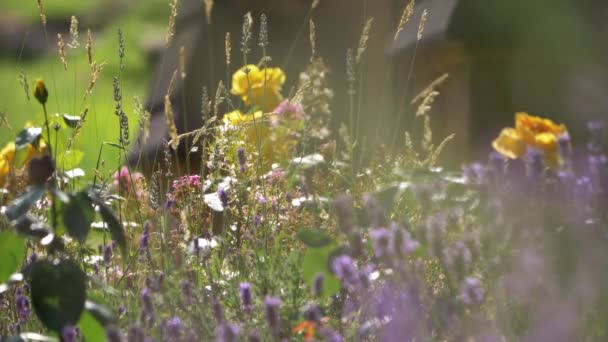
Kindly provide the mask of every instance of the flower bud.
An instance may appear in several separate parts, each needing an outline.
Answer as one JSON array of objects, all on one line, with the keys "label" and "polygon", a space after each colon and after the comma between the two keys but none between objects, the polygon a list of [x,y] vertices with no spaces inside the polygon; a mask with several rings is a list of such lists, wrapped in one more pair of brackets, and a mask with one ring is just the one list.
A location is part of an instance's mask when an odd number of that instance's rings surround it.
[{"label": "flower bud", "polygon": [[38,79],[35,84],[35,88],[34,93],[35,98],[43,105],[47,102],[48,96],[48,91],[43,80],[42,79]]}]

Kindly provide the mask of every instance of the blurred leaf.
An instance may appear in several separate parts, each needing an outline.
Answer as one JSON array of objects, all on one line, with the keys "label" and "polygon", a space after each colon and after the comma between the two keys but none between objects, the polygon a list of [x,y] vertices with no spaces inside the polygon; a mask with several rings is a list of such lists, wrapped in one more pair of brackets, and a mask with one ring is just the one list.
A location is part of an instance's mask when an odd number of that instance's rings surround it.
[{"label": "blurred leaf", "polygon": [[110,324],[115,323],[116,319],[112,311],[105,306],[89,299],[85,303],[85,310],[97,321],[102,325],[106,326]]},{"label": "blurred leaf", "polygon": [[400,183],[396,183],[385,187],[374,193],[374,195],[377,200],[379,205],[384,209],[387,214],[391,212],[398,201],[401,197],[404,192],[410,187],[410,183],[406,182],[402,182]]},{"label": "blurred leaf", "polygon": [[9,277],[7,281],[1,284],[0,285],[0,294],[4,293],[14,285],[20,283],[24,281],[24,277],[22,273],[14,273]]},{"label": "blurred leaf", "polygon": [[86,295],[85,274],[74,261],[66,259],[52,261],[44,260],[38,260],[32,266],[30,278],[29,282],[31,287],[32,304],[39,319],[47,328],[56,332],[61,332],[62,328],[67,325],[79,321],[85,306]]},{"label": "blurred leaf", "polygon": [[4,282],[10,278],[12,274],[16,272],[21,264],[25,256],[26,248],[24,239],[20,237],[11,231],[0,232],[0,283]]},{"label": "blurred leaf", "polygon": [[15,142],[16,149],[19,150],[25,148],[30,144],[37,146],[39,140],[42,134],[42,128],[38,127],[29,127],[31,128],[26,128],[21,131],[17,136]]},{"label": "blurred leaf", "polygon": [[31,215],[26,214],[11,222],[11,224],[20,235],[37,240],[40,240],[52,233],[51,227],[47,224],[39,219]]},{"label": "blurred leaf", "polygon": [[84,152],[77,150],[68,150],[58,156],[58,160],[57,165],[63,169],[68,170],[74,169],[79,165],[82,160],[84,156]]},{"label": "blurred leaf", "polygon": [[101,216],[103,220],[107,225],[111,235],[112,239],[117,243],[120,248],[122,252],[125,256],[127,252],[126,247],[126,239],[123,225],[118,219],[112,211],[100,198],[93,194],[89,193],[91,200],[99,207],[99,211]]},{"label": "blurred leaf", "polygon": [[8,206],[6,207],[5,214],[7,218],[11,221],[15,220],[21,217],[26,214],[29,210],[37,201],[41,199],[45,192],[45,189],[42,187],[31,187],[26,190],[26,192],[16,199]]},{"label": "blurred leaf", "polygon": [[50,336],[46,336],[38,333],[28,332],[24,332],[26,333],[21,333],[20,336],[22,338],[26,341],[50,342],[58,342],[59,340],[60,339]]},{"label": "blurred leaf", "polygon": [[302,266],[304,279],[311,288],[315,285],[313,283],[317,274],[323,274],[324,280],[323,296],[327,297],[332,295],[339,291],[340,287],[340,280],[333,274],[329,268],[329,260],[332,253],[335,249],[336,245],[328,245],[321,248],[309,248],[305,253]]},{"label": "blurred leaf", "polygon": [[92,206],[92,204],[86,192],[80,192],[69,196],[69,202],[64,205],[62,213],[63,221],[68,234],[73,237],[82,242],[85,241],[95,217],[95,212]]},{"label": "blurred leaf", "polygon": [[82,315],[78,325],[82,334],[85,338],[87,342],[105,342],[105,330],[101,323],[93,317],[91,313],[85,311]]},{"label": "blurred leaf", "polygon": [[303,228],[298,231],[297,235],[298,239],[309,247],[323,247],[328,245],[334,242],[334,239],[330,235],[323,231],[319,229],[307,228]]},{"label": "blurred leaf", "polygon": [[74,116],[66,114],[63,114],[62,116],[65,124],[69,127],[72,128],[76,128],[81,119],[80,116]]}]

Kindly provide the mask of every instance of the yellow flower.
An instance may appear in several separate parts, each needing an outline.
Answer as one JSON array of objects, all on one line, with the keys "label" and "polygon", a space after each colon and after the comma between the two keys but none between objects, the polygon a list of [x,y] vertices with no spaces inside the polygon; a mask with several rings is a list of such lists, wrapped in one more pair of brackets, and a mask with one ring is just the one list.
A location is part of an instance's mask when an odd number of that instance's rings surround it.
[{"label": "yellow flower", "polygon": [[558,141],[561,136],[567,134],[567,130],[564,124],[559,125],[551,120],[530,115],[526,113],[521,112],[515,114],[515,128],[504,128],[496,139],[492,143],[493,148],[501,154],[509,158],[514,159],[521,158],[526,154],[528,147],[539,149],[544,153],[544,159],[547,166],[553,168],[558,168],[561,162],[558,146]]},{"label": "yellow flower", "polygon": [[271,111],[279,105],[282,99],[281,90],[286,78],[284,72],[279,68],[266,68],[260,69],[254,65],[248,65],[233,73],[231,93],[241,97],[245,104],[249,106],[251,105],[257,107],[266,112]]},{"label": "yellow flower", "polygon": [[495,139],[492,143],[493,148],[498,152],[503,155],[507,157],[512,159],[516,159],[520,157],[525,154],[526,150],[526,146],[524,142],[519,135],[515,129],[511,128],[504,128],[501,132],[498,138]]},{"label": "yellow flower", "polygon": [[10,171],[10,165],[14,159],[15,151],[15,145],[13,142],[9,142],[0,152],[0,187],[3,187],[5,185],[7,177]]},{"label": "yellow flower", "polygon": [[[3,187],[6,183],[7,178],[10,171],[11,166],[15,159],[16,150],[16,146],[14,142],[9,142],[0,152],[0,187]],[[23,165],[27,164],[32,158],[41,156],[43,154],[47,151],[47,146],[43,140],[39,140],[39,148],[35,148],[31,143],[27,147],[27,153],[23,162]]]},{"label": "yellow flower", "polygon": [[557,142],[559,137],[567,132],[565,125],[558,125],[551,120],[529,115],[528,113],[521,113],[516,113],[516,123],[515,128],[520,136],[526,144],[540,149],[544,151],[550,151],[557,150]]},{"label": "yellow flower", "polygon": [[263,119],[263,111],[256,111],[255,113],[251,114],[242,113],[239,109],[231,112],[224,114],[223,120],[224,122],[233,126],[237,126],[249,123],[253,124],[261,122]]}]

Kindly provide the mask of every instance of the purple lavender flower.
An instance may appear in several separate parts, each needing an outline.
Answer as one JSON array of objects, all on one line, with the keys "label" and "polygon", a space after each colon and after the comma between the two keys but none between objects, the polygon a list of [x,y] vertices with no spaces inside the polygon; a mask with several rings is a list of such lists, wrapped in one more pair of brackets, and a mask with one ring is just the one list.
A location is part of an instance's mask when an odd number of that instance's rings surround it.
[{"label": "purple lavender flower", "polygon": [[142,290],[141,294],[141,298],[143,306],[142,308],[141,319],[142,323],[148,322],[151,323],[153,322],[155,318],[154,313],[154,309],[151,296],[150,291],[147,286]]},{"label": "purple lavender flower", "polygon": [[106,246],[104,251],[103,258],[104,262],[106,265],[110,264],[112,257],[112,248],[109,244],[108,246]]},{"label": "purple lavender flower", "polygon": [[232,324],[219,324],[216,329],[216,342],[236,342],[239,340],[240,330],[239,326]]},{"label": "purple lavender flower", "polygon": [[333,260],[332,265],[332,270],[336,275],[342,282],[343,286],[348,287],[355,287],[359,284],[359,280],[358,271],[355,265],[353,260],[350,256],[346,255],[341,255]]},{"label": "purple lavender flower", "polygon": [[479,305],[483,301],[485,293],[480,281],[477,278],[469,277],[465,279],[461,288],[461,294],[460,299],[467,305]]},{"label": "purple lavender flower", "polygon": [[325,277],[324,273],[318,273],[314,276],[313,281],[313,294],[317,297],[321,297],[323,294],[324,285],[325,281]]},{"label": "purple lavender flower", "polygon": [[61,334],[62,340],[64,342],[77,342],[78,334],[76,327],[69,325],[63,327]]},{"label": "purple lavender flower", "polygon": [[109,342],[122,342],[123,340],[122,334],[119,329],[113,326],[109,326],[111,327],[106,328],[106,341]]},{"label": "purple lavender flower", "polygon": [[212,308],[214,317],[218,325],[224,322],[224,311],[222,306],[218,299],[214,299],[213,301]]},{"label": "purple lavender flower", "polygon": [[168,319],[165,325],[167,337],[166,338],[167,341],[176,341],[180,339],[185,328],[185,326],[183,322],[180,318],[176,317],[175,317]]},{"label": "purple lavender flower", "polygon": [[33,264],[38,258],[37,253],[35,252],[33,252],[30,256],[28,260],[28,264]]},{"label": "purple lavender flower", "polygon": [[351,196],[345,195],[339,195],[334,201],[333,206],[336,213],[337,225],[340,230],[345,233],[349,233],[352,229],[354,225],[354,219],[355,215]]},{"label": "purple lavender flower", "polygon": [[393,234],[393,247],[394,251],[403,255],[407,255],[413,252],[419,248],[420,243],[411,238],[411,234],[406,230],[394,224],[392,228]]},{"label": "purple lavender flower", "polygon": [[280,307],[282,303],[281,299],[277,297],[267,296],[264,302],[264,308],[265,314],[267,321],[268,326],[271,333],[275,338],[279,336],[280,332]]},{"label": "purple lavender flower", "polygon": [[26,296],[24,295],[23,294],[21,289],[17,289],[16,296],[16,310],[18,318],[19,325],[22,325],[26,323],[29,318],[30,313],[30,309],[29,302]]},{"label": "purple lavender flower", "polygon": [[254,216],[253,220],[254,224],[255,227],[259,227],[261,224],[261,217],[258,215],[254,215]]},{"label": "purple lavender flower", "polygon": [[253,295],[251,290],[251,286],[249,283],[245,282],[240,284],[240,295],[243,309],[247,312],[251,311],[253,307]]},{"label": "purple lavender flower", "polygon": [[318,323],[321,321],[322,315],[321,311],[318,306],[317,304],[313,303],[307,306],[304,311],[304,316],[305,320],[313,322]]},{"label": "purple lavender flower", "polygon": [[144,330],[141,326],[137,325],[135,325],[128,328],[127,339],[130,342],[145,342],[146,338]]},{"label": "purple lavender flower", "polygon": [[261,194],[258,198],[258,204],[259,204],[263,206],[267,203],[267,202],[266,198],[262,195]]},{"label": "purple lavender flower", "polygon": [[218,196],[224,208],[228,207],[229,201],[229,196],[227,192],[227,191],[222,188],[221,188],[217,190]]},{"label": "purple lavender flower", "polygon": [[370,231],[370,236],[372,240],[373,247],[375,256],[380,259],[389,257],[392,255],[393,251],[391,242],[392,236],[389,231],[385,228],[377,228]]},{"label": "purple lavender flower", "polygon": [[181,286],[184,299],[184,303],[187,305],[192,305],[193,302],[192,297],[193,293],[192,292],[192,285],[189,281],[185,280],[181,282]]},{"label": "purple lavender flower", "polygon": [[148,250],[149,244],[149,236],[150,224],[151,223],[147,222],[144,225],[144,229],[139,241],[139,248],[140,252],[142,252]]},{"label": "purple lavender flower", "polygon": [[247,158],[245,150],[243,147],[240,147],[237,151],[237,157],[241,172],[244,172],[246,168]]}]

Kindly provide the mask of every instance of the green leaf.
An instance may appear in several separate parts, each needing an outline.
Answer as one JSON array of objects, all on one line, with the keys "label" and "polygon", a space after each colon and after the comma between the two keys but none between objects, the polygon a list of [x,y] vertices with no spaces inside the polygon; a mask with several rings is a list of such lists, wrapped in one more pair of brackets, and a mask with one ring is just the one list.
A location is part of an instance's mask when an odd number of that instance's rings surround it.
[{"label": "green leaf", "polygon": [[15,273],[11,275],[7,281],[1,284],[0,285],[0,294],[4,293],[14,285],[18,284],[24,281],[24,275],[21,273]]},{"label": "green leaf", "polygon": [[329,245],[321,248],[309,248],[304,255],[302,268],[303,270],[303,275],[306,282],[312,289],[315,277],[319,274],[323,274],[324,278],[324,283],[323,296],[326,297],[330,296],[338,292],[340,288],[340,280],[333,274],[329,268],[329,263],[330,257],[335,249],[336,245]]},{"label": "green leaf", "polygon": [[37,201],[41,199],[44,194],[45,190],[43,187],[31,187],[26,190],[26,192],[16,199],[6,208],[5,213],[6,217],[11,221],[15,220],[25,215],[29,210]]},{"label": "green leaf", "polygon": [[105,330],[103,326],[99,321],[95,319],[91,313],[85,311],[82,315],[80,320],[78,324],[81,331],[87,342],[102,342],[106,341]]},{"label": "green leaf", "polygon": [[95,212],[92,206],[92,204],[86,192],[80,192],[78,193],[69,195],[69,202],[64,205],[62,214],[63,218],[63,223],[69,235],[82,242],[86,240],[91,224],[94,220],[95,216]]},{"label": "green leaf", "polygon": [[76,128],[81,120],[81,117],[79,116],[74,116],[66,114],[63,114],[62,116],[65,124],[69,127],[72,128]]},{"label": "green leaf", "polygon": [[17,136],[15,141],[16,149],[19,150],[25,148],[30,144],[37,146],[39,140],[42,134],[42,128],[38,127],[29,127],[31,128],[26,128],[21,131]]},{"label": "green leaf", "polygon": [[96,302],[92,300],[88,299],[85,303],[85,310],[97,321],[104,326],[111,325],[109,324],[115,323],[116,319],[112,311],[105,306]]},{"label": "green leaf", "polygon": [[26,248],[24,239],[10,231],[0,232],[0,283],[4,282],[10,278],[12,274],[16,272],[21,264],[25,256]]},{"label": "green leaf", "polygon": [[52,229],[46,223],[35,217],[31,215],[26,214],[11,222],[11,224],[15,229],[17,233],[28,238],[33,239],[37,241],[42,239],[46,237],[52,233]]},{"label": "green leaf", "polygon": [[120,248],[123,255],[126,255],[126,238],[123,225],[112,211],[100,198],[93,194],[89,193],[89,196],[94,203],[99,207],[99,212],[103,220],[108,226],[112,238],[117,244]]},{"label": "green leaf", "polygon": [[82,160],[84,156],[84,152],[77,150],[68,150],[58,156],[58,160],[57,165],[63,169],[68,170],[74,169],[79,165]]},{"label": "green leaf", "polygon": [[74,261],[67,259],[51,261],[42,259],[37,261],[32,265],[29,283],[31,287],[32,304],[39,319],[47,328],[56,332],[60,332],[64,326],[78,323],[85,307],[86,293],[85,274]]},{"label": "green leaf", "polygon": [[303,228],[298,231],[297,235],[298,239],[309,247],[323,247],[333,243],[334,239],[328,234],[320,229],[307,228]]}]

